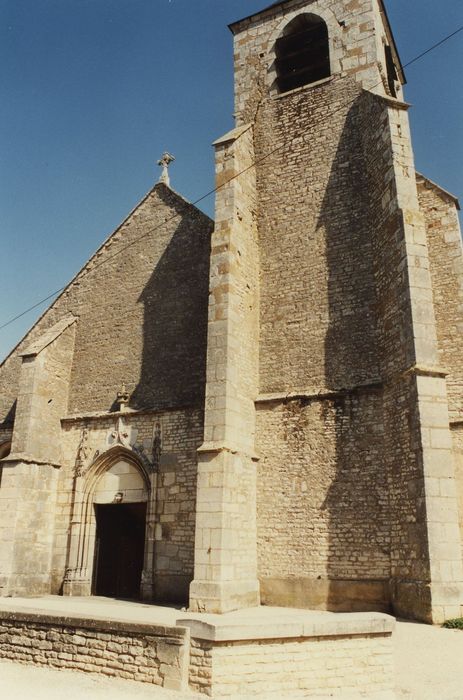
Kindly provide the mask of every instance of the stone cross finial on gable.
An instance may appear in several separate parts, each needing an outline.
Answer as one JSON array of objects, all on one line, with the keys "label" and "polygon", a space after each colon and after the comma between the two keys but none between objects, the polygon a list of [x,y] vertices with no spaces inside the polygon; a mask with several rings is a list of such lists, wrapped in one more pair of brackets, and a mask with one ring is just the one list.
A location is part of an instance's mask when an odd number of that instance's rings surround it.
[{"label": "stone cross finial on gable", "polygon": [[169,166],[176,158],[167,152],[166,151],[158,162],[158,166],[162,166],[163,170],[159,179],[159,182],[163,183],[169,186],[170,184],[170,180],[168,170]]}]

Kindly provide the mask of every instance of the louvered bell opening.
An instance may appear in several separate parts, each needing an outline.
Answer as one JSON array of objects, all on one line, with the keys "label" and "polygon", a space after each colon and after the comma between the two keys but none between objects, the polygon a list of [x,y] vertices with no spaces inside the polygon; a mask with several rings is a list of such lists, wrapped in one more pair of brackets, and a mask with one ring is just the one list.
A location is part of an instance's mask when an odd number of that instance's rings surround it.
[{"label": "louvered bell opening", "polygon": [[318,18],[314,19],[308,17],[301,28],[301,19],[297,18],[298,22],[296,27],[291,31],[291,24],[287,29],[287,33],[277,40],[275,49],[276,57],[277,86],[280,93],[285,92],[312,83],[330,76],[330,64],[328,34],[327,25]]}]

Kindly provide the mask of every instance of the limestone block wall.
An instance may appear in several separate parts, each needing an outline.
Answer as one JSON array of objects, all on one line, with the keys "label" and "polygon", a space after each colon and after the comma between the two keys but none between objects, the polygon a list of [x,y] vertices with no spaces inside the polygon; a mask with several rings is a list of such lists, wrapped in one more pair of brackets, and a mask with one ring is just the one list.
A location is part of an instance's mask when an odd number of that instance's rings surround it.
[{"label": "limestone block wall", "polygon": [[463,354],[461,348],[461,342],[463,330],[463,255],[461,233],[455,199],[423,177],[418,175],[417,180],[420,205],[425,217],[436,321],[438,343],[439,363],[446,370],[450,420],[454,421],[463,420]]},{"label": "limestone block wall", "polygon": [[391,636],[395,621],[387,616],[367,614],[352,616],[317,616],[313,614],[268,618],[264,615],[249,619],[243,616],[226,620],[223,616],[203,616],[177,620],[174,626],[88,618],[74,615],[63,617],[51,612],[3,610],[0,614],[0,658],[58,668],[64,668],[135,680],[181,691],[193,690],[212,697],[280,697],[288,694],[345,697],[346,692],[350,695],[381,699],[392,698],[394,681]]},{"label": "limestone block wall", "polygon": [[[11,446],[12,430],[7,428],[3,428],[5,429],[0,430],[0,459],[2,459],[8,455],[10,451]],[[2,469],[2,465],[0,462],[0,485],[1,487]]]},{"label": "limestone block wall", "polygon": [[390,476],[392,601],[398,614],[414,615],[422,619],[438,621],[459,612],[462,595],[462,579],[455,476],[452,456],[445,375],[439,365],[437,333],[424,217],[419,207],[406,106],[376,98],[365,103],[365,135],[369,132],[368,125],[374,125],[366,139],[366,160],[371,186],[371,217],[374,224],[374,258],[378,305],[378,342],[380,369],[384,383],[384,456]]},{"label": "limestone block wall", "polygon": [[[463,259],[461,234],[455,198],[422,176],[418,174],[417,179],[420,205],[426,219],[426,230],[432,281],[438,343],[439,362],[447,374],[446,381],[449,403],[449,410],[458,500],[460,535],[463,543],[463,357],[461,340],[463,331]],[[442,496],[449,485],[442,483]]]},{"label": "limestone block wall", "polygon": [[189,658],[189,640],[185,630],[178,628],[168,628],[160,626],[78,619],[74,621],[70,618],[47,618],[39,615],[1,612],[0,617],[0,658],[17,662],[101,674],[108,676],[139,681],[177,690],[186,690]]},{"label": "limestone block wall", "polygon": [[375,316],[375,285],[371,245],[371,223],[368,216],[368,184],[365,176],[360,107],[360,90],[354,81],[347,79],[293,92],[276,99],[268,99],[261,105],[256,130],[256,151],[258,157],[275,151],[257,166],[257,180],[259,199],[259,244],[261,267],[260,343],[260,393],[307,391],[313,393],[371,383],[378,380]]},{"label": "limestone block wall", "polygon": [[314,696],[345,697],[347,693],[371,697],[392,697],[393,658],[389,634],[373,635],[348,636],[332,638],[292,639],[272,639],[215,643],[195,639],[191,640],[190,685],[193,690],[216,697],[258,696],[278,699],[289,693],[309,693]]},{"label": "limestone block wall", "polygon": [[365,166],[364,103],[368,98],[353,79],[348,77],[261,100],[255,128],[255,153],[268,156],[257,166],[258,224],[261,271],[259,390],[257,401],[258,505],[258,529],[259,575],[265,603],[350,609],[389,609],[390,521],[387,472],[383,468],[383,416],[381,375],[378,367],[377,302],[371,221],[369,211],[370,184]]},{"label": "limestone block wall", "polygon": [[60,419],[67,411],[69,388],[76,328],[75,318],[71,316],[55,326],[36,343],[24,350],[19,385],[11,454],[10,458],[34,459],[44,463],[59,465],[61,460],[60,435],[61,431]]},{"label": "limestone block wall", "polygon": [[3,464],[0,494],[0,595],[37,595],[50,593],[51,565],[53,538],[53,530],[58,477],[58,471],[54,466],[44,464],[8,462]]},{"label": "limestone block wall", "polygon": [[[116,397],[124,383],[130,397],[130,408],[168,411],[165,433],[171,461],[164,462],[157,443],[155,455],[143,454],[143,440],[151,445],[162,439],[162,420],[150,419],[149,434],[141,435],[137,460],[150,462],[151,515],[156,508],[158,479],[152,475],[160,469],[160,500],[156,511],[165,521],[150,521],[149,541],[151,548],[147,587],[152,589],[153,574],[158,574],[160,590],[184,599],[191,575],[193,553],[196,470],[193,454],[202,440],[205,372],[209,257],[212,221],[165,185],[159,184],[152,190],[113,235],[102,246],[0,367],[0,424],[7,433],[13,428],[13,452],[3,470],[1,496],[4,507],[0,519],[3,542],[4,573],[9,575],[15,591],[61,591],[72,542],[79,542],[78,523],[73,521],[77,477],[84,491],[83,464],[89,467],[96,456],[113,446],[107,432],[118,434],[117,420],[109,413],[117,408]],[[70,577],[81,582],[80,592],[90,592],[91,582],[90,550],[79,553],[80,571]],[[60,421],[77,414],[81,420],[69,443],[67,429],[62,433]],[[92,435],[93,418],[100,416],[107,427],[101,441]],[[30,561],[17,543],[41,539]],[[95,525],[92,503],[86,516],[81,515],[94,535]],[[153,553],[155,539],[159,540],[159,571],[154,572]],[[138,429],[132,425],[127,447],[132,450]],[[42,498],[45,485],[51,487],[46,505]],[[93,541],[86,536],[82,540],[86,546]],[[180,418],[168,412],[177,408]],[[118,439],[122,446],[126,439],[120,434]],[[11,563],[5,560],[9,546]],[[51,541],[54,549],[44,551]]]},{"label": "limestone block wall", "polygon": [[451,435],[452,433],[452,444],[454,460],[454,465],[457,487],[459,526],[460,539],[462,543],[462,556],[463,554],[463,427],[460,423],[452,426]]},{"label": "limestone block wall", "polygon": [[390,516],[387,472],[382,468],[383,454],[382,391],[378,388],[359,393],[328,397],[322,400],[317,397],[259,403],[257,413],[258,437],[257,448],[261,456],[258,468],[258,536],[259,574],[263,603],[335,610],[375,609],[387,610],[389,606],[390,546]]},{"label": "limestone block wall", "polygon": [[[389,97],[386,90],[369,82],[376,70],[381,77],[384,69],[378,30],[378,4],[358,1],[335,9],[336,3],[287,3],[232,26],[235,36],[237,120],[254,119],[259,247],[261,269],[259,383],[258,405],[296,398],[320,400],[331,392],[343,395],[376,387],[383,394],[373,410],[367,401],[358,404],[354,432],[366,432],[373,422],[378,430],[378,440],[358,455],[348,448],[348,439],[326,421],[325,451],[334,457],[336,478],[350,470],[369,475],[356,493],[357,502],[368,501],[375,482],[385,516],[380,528],[386,534],[371,561],[376,601],[391,599],[399,610],[426,618],[457,612],[461,595],[460,543],[454,532],[447,547],[444,533],[458,521],[445,383],[438,365],[438,346],[424,217],[419,207],[406,105]],[[332,78],[278,96],[271,88],[270,48],[284,25],[301,9],[318,14],[327,22],[334,64]],[[343,531],[346,515],[340,493],[330,506],[332,576],[365,582],[370,559],[346,562],[336,541]],[[362,55],[363,74],[352,65],[363,52],[360,37],[351,37],[346,47],[338,34],[367,16],[371,21],[374,69]],[[301,432],[318,473],[324,474],[327,460],[310,443],[317,444],[317,428],[314,418]],[[258,425],[261,461],[265,464],[274,437],[263,419]],[[297,452],[280,441],[280,457],[272,457],[274,468],[284,454],[291,466],[298,461]],[[355,543],[344,549],[364,553],[365,539],[359,528],[350,533]],[[340,21],[345,11],[353,11],[344,28],[330,24],[333,16]],[[319,510],[316,529],[326,528],[326,514]],[[314,502],[322,502],[323,488],[316,482]],[[342,66],[345,50],[351,50],[347,65]],[[393,587],[390,595],[384,585],[388,576]],[[278,568],[271,556],[266,566]]]},{"label": "limestone block wall", "polygon": [[0,594],[6,595],[47,592],[50,584],[50,565],[52,553],[54,506],[56,501],[58,476],[57,469],[61,463],[60,416],[66,411],[69,393],[69,383],[75,334],[75,319],[71,317],[58,324],[24,351],[20,374],[14,429],[12,433],[11,450],[3,448],[3,460],[0,499],[3,507],[0,511],[1,561]]},{"label": "limestone block wall", "polygon": [[226,135],[216,143],[216,180],[218,188],[216,207],[216,224],[212,240],[210,272],[210,288],[204,442],[199,450],[195,566],[195,578],[190,589],[190,608],[196,611],[225,612],[240,607],[253,607],[259,600],[257,576],[256,523],[255,416],[254,401],[258,388],[259,252],[257,242],[255,175],[252,127],[243,127]]}]

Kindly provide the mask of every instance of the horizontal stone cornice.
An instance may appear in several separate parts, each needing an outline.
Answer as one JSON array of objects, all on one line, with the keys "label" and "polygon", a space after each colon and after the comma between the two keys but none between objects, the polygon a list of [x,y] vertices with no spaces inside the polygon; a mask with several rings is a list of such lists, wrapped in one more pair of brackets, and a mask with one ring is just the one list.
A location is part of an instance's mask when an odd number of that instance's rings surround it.
[{"label": "horizontal stone cornice", "polygon": [[198,454],[211,454],[224,452],[228,452],[232,454],[240,454],[254,461],[259,461],[260,457],[257,453],[253,452],[234,444],[221,441],[211,442],[203,443],[197,450]]},{"label": "horizontal stone cornice", "polygon": [[1,464],[16,462],[14,463],[21,463],[41,465],[50,466],[54,468],[59,468],[63,465],[53,460],[45,460],[41,457],[39,458],[27,453],[11,453],[4,458],[0,460]]},{"label": "horizontal stone cornice", "polygon": [[379,390],[383,388],[383,382],[379,380],[371,382],[357,385],[352,387],[335,390],[322,389],[318,391],[309,390],[305,391],[303,390],[288,392],[277,392],[265,394],[259,394],[254,403],[260,404],[276,402],[283,402],[297,400],[320,401],[334,399],[352,394],[365,393]]},{"label": "horizontal stone cornice", "polygon": [[190,405],[173,406],[169,406],[162,408],[150,408],[135,410],[130,410],[110,412],[105,411],[99,412],[74,414],[61,418],[61,423],[64,424],[76,422],[118,418],[120,417],[127,418],[146,415],[161,415],[164,413],[191,410],[204,410],[203,404],[188,404]]}]

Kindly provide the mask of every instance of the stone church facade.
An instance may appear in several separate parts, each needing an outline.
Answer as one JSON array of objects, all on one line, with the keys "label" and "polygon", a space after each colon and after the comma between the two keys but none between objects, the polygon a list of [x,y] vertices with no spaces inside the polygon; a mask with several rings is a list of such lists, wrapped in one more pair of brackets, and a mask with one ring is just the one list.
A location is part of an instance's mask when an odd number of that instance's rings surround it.
[{"label": "stone church facade", "polygon": [[333,610],[381,610],[433,622],[460,615],[463,602],[462,539],[463,485],[463,259],[456,198],[415,171],[403,85],[405,79],[382,0],[285,0],[231,25],[235,43],[235,129],[216,142],[216,214],[214,222],[172,190],[166,179],[157,184],[76,276],[0,367],[0,595],[102,595],[188,603],[191,610],[217,612],[262,604]]}]

